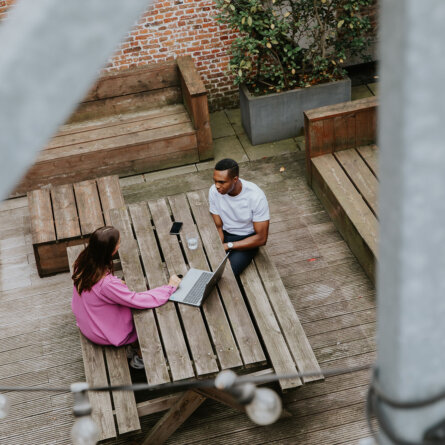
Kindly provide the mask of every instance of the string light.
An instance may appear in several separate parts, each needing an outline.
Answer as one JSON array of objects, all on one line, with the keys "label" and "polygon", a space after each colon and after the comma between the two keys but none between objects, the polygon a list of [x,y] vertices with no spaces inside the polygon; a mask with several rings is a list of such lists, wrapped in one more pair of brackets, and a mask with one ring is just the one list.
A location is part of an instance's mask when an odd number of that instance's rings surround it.
[{"label": "string light", "polygon": [[6,418],[9,412],[10,404],[9,405],[9,400],[5,395],[1,394],[0,395],[0,419],[2,419]]},{"label": "string light", "polygon": [[[188,389],[208,387],[214,387],[229,392],[240,404],[245,406],[247,414],[251,420],[259,425],[268,425],[274,423],[280,416],[282,409],[282,401],[276,392],[268,388],[258,388],[254,385],[280,381],[281,380],[319,376],[330,376],[370,369],[373,365],[364,365],[350,368],[319,370],[313,372],[297,373],[284,375],[268,374],[253,376],[237,376],[233,371],[227,370],[220,372],[215,379],[211,379],[183,382],[175,382],[153,386],[141,383],[128,385],[119,385],[96,387],[91,387],[86,383],[74,383],[69,388],[65,387],[8,387],[0,386],[0,391],[39,392],[65,392],[69,391],[73,392],[74,402],[73,413],[76,419],[71,432],[73,445],[95,445],[99,438],[99,430],[91,416],[92,409],[88,397],[88,392],[131,391],[164,391],[169,393]],[[0,394],[0,419],[6,418],[9,407],[8,399],[4,394]]]}]

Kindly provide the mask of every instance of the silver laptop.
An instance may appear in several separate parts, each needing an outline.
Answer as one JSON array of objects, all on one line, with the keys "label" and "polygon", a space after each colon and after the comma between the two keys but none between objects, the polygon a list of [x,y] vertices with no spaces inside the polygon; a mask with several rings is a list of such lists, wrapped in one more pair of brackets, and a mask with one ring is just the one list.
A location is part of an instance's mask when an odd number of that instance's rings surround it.
[{"label": "silver laptop", "polygon": [[228,253],[223,259],[216,270],[212,272],[191,268],[184,277],[176,291],[171,295],[170,300],[199,307],[211,292],[221,277],[224,270],[229,253]]}]

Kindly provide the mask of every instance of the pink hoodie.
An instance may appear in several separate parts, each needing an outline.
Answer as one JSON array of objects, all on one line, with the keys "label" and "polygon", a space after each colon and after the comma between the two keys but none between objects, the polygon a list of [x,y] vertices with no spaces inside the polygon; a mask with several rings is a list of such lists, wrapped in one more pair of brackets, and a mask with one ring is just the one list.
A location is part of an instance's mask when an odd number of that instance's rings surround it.
[{"label": "pink hoodie", "polygon": [[166,303],[176,287],[166,285],[146,291],[137,293],[130,291],[126,285],[118,278],[109,273],[92,287],[91,291],[85,291],[79,296],[77,289],[73,286],[72,310],[76,318],[77,324],[82,334],[96,344],[119,346],[137,341],[137,336],[130,308],[142,309],[158,307]]}]

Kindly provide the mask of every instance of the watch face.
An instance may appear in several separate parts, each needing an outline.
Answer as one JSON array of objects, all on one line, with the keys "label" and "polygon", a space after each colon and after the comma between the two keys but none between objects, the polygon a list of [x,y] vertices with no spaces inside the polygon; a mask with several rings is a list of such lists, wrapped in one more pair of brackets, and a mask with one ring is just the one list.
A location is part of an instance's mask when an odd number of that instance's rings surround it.
[{"label": "watch face", "polygon": [[229,248],[233,248],[233,243],[231,242],[229,242],[228,245]]}]

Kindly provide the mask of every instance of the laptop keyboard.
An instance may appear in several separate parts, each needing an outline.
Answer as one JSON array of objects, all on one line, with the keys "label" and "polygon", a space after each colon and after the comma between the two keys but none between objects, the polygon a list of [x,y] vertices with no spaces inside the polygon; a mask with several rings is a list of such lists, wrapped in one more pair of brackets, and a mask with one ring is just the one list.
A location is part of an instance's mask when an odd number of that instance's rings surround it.
[{"label": "laptop keyboard", "polygon": [[207,284],[210,280],[213,274],[211,273],[202,273],[194,285],[190,290],[188,294],[184,299],[183,302],[191,304],[198,304],[202,298],[205,288]]}]

